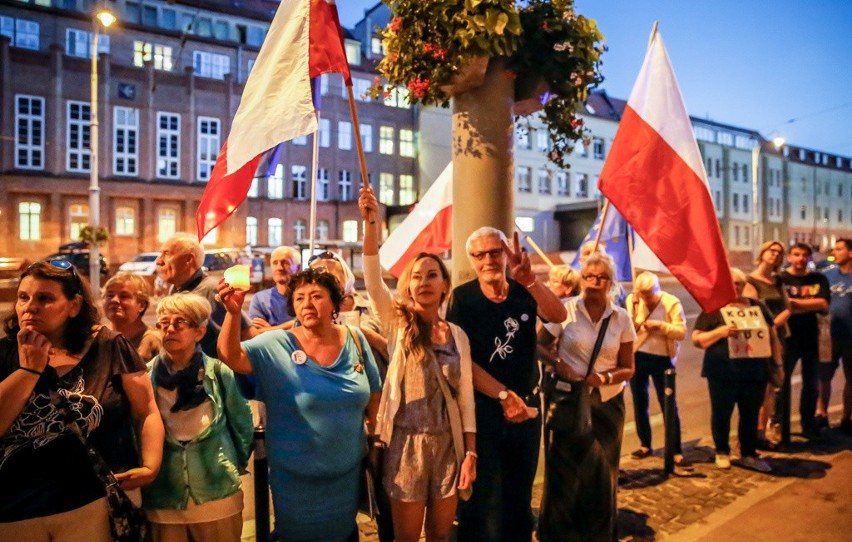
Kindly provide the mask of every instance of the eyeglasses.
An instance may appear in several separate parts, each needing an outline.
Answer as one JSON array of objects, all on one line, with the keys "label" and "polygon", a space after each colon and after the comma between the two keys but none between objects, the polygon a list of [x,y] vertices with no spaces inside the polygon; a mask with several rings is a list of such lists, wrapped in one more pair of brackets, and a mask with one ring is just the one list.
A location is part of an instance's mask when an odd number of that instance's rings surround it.
[{"label": "eyeglasses", "polygon": [[317,260],[321,259],[326,260],[330,260],[339,261],[338,257],[333,253],[327,250],[320,253],[316,254],[312,256],[308,259],[308,265]]},{"label": "eyeglasses", "polygon": [[155,326],[158,330],[162,331],[166,331],[170,326],[176,331],[182,331],[189,327],[197,327],[195,324],[185,319],[179,317],[172,319],[163,319],[158,321]]},{"label": "eyeglasses", "polygon": [[588,282],[594,281],[598,281],[603,282],[611,280],[609,276],[604,274],[587,274],[582,276],[583,280],[590,281]]},{"label": "eyeglasses", "polygon": [[499,248],[485,251],[472,252],[470,255],[474,260],[479,261],[483,260],[487,255],[492,259],[499,259],[503,253],[503,248]]}]

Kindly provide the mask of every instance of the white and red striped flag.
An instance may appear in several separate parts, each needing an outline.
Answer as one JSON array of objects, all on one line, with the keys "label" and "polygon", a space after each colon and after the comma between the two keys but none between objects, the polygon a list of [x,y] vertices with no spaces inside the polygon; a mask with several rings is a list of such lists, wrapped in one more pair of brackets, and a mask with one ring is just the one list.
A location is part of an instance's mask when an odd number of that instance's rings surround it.
[{"label": "white and red striped flag", "polygon": [[310,80],[324,73],[340,73],[351,87],[351,79],[336,7],[333,0],[288,0],[281,2],[244,88],[240,104],[234,118],[229,136],[220,151],[197,212],[197,226],[199,239],[226,219],[244,200],[264,153],[281,143],[317,131],[317,122]]},{"label": "white and red striped flag", "polygon": [[449,250],[452,246],[452,163],[450,163],[429,188],[423,197],[401,224],[398,225],[383,244],[379,251],[379,256],[382,267],[398,277],[409,260],[421,252],[438,254]]},{"label": "white and red striped flag", "polygon": [[703,164],[676,78],[659,32],[654,32],[644,62],[625,109],[609,155],[600,175],[599,188],[662,262],[693,296],[706,313],[716,310],[733,300],[736,296],[726,251],[705,175]]}]

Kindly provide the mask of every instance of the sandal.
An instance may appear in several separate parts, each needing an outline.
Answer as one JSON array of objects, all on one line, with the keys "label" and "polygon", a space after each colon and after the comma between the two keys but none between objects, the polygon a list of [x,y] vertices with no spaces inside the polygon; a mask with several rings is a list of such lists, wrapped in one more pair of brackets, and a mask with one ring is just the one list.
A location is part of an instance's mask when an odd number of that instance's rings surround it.
[{"label": "sandal", "polygon": [[648,457],[652,455],[653,453],[652,449],[643,447],[639,447],[641,448],[634,450],[631,454],[632,459],[643,459]]}]

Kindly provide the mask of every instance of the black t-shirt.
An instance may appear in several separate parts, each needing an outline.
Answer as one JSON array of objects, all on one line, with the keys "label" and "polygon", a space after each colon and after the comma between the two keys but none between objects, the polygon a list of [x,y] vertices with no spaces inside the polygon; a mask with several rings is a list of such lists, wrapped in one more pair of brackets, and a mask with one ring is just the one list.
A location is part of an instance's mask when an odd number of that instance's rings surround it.
[{"label": "black t-shirt", "polygon": [[[784,270],[779,276],[789,299],[808,299],[821,298],[830,301],[830,286],[826,277],[819,272],[810,272],[803,276],[795,276]],[[788,323],[791,333],[789,339],[798,342],[805,341],[809,344],[816,345],[819,335],[817,315],[818,311],[811,311],[806,313],[794,314],[789,318]]]},{"label": "black t-shirt", "polygon": [[[125,337],[102,327],[78,365],[61,378],[52,367],[47,367],[24,408],[11,427],[0,439],[0,522],[16,521],[74,510],[105,495],[104,487],[95,474],[84,447],[75,434],[68,429],[67,423],[77,423],[114,472],[123,472],[140,464],[134,433],[129,402],[121,386],[121,374],[145,371],[145,365]],[[17,345],[15,340],[3,337],[0,341],[0,381],[19,368]],[[70,408],[57,409],[49,397],[58,391],[70,404]]]},{"label": "black t-shirt", "polygon": [[447,315],[448,320],[460,326],[469,337],[472,360],[508,388],[522,397],[529,395],[538,379],[536,363],[536,329],[537,303],[530,293],[516,281],[510,279],[507,299],[502,302],[491,301],[482,292],[479,283],[476,279],[455,288]]},{"label": "black t-shirt", "polygon": [[[767,379],[771,358],[753,358],[731,359],[729,355],[728,339],[720,339],[705,350],[702,368],[702,377],[726,380],[743,380],[762,381]],[[720,311],[716,311],[712,313],[701,313],[696,321],[694,329],[698,331],[710,331],[726,323]],[[759,306],[768,329],[773,326],[773,318],[771,313],[761,301],[749,300],[751,306]]]}]

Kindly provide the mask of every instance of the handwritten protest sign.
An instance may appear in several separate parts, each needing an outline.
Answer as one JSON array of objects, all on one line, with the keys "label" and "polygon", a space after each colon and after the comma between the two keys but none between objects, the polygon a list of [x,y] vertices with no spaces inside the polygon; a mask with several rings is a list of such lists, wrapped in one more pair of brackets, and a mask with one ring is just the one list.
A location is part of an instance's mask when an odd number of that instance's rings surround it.
[{"label": "handwritten protest sign", "polygon": [[728,338],[729,355],[730,359],[757,358],[766,358],[771,357],[770,335],[768,326],[759,307],[734,307],[728,306],[721,309],[722,317],[727,325],[734,324],[740,333]]}]

